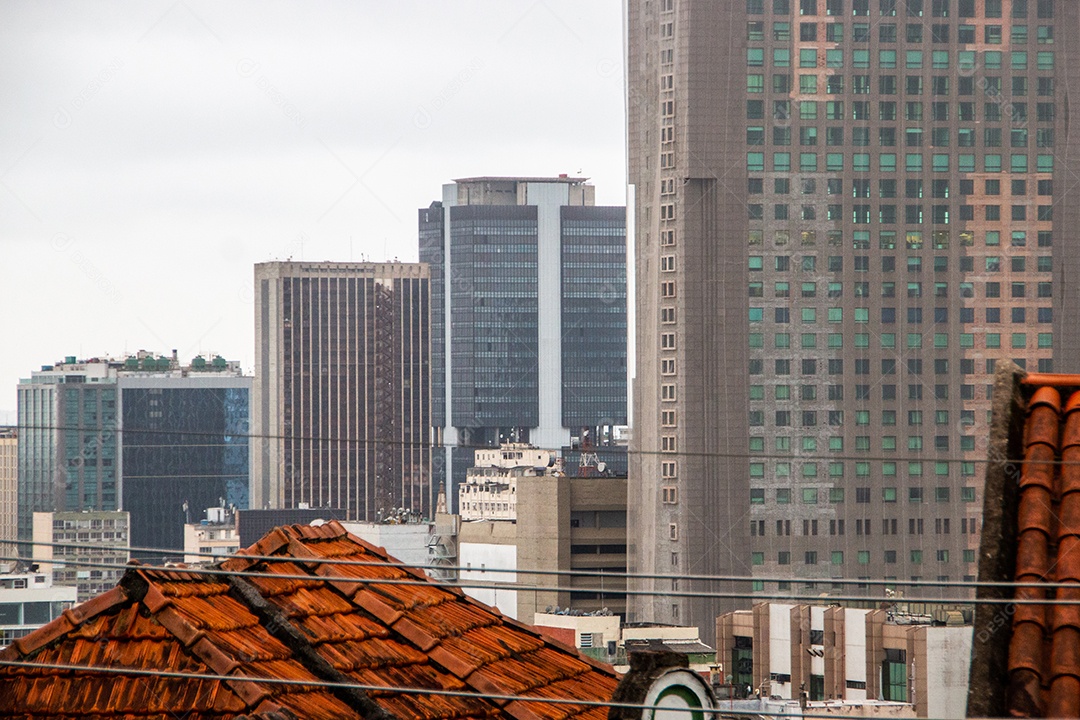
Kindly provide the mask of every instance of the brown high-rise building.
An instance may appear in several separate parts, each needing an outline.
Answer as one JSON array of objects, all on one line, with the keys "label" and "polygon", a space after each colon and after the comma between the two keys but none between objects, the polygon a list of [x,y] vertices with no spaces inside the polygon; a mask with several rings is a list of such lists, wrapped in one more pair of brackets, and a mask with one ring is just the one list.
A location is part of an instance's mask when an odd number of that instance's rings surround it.
[{"label": "brown high-rise building", "polygon": [[346,510],[350,518],[373,521],[400,507],[427,516],[434,510],[431,465],[430,279],[426,264],[392,263],[269,262],[255,265],[256,373],[252,450],[253,455],[252,508],[334,507]]},{"label": "brown high-rise building", "polygon": [[[1065,90],[1080,79],[1066,64],[1067,52],[1080,38],[1080,4],[1050,0],[634,0],[628,3],[629,173],[636,200],[637,346],[631,486],[631,570],[649,574],[728,574],[791,578],[778,583],[755,580],[748,591],[858,592],[838,579],[961,580],[974,578],[993,365],[1010,358],[1032,371],[1075,370],[1080,359],[1080,325],[1068,307],[1064,281],[1080,268],[1080,253],[1067,254],[1067,229],[1080,222],[1077,184],[1069,181],[1078,136],[1066,126]],[[693,622],[706,630],[721,602],[665,596],[677,583],[663,579],[638,582],[654,595],[632,597],[631,620]],[[913,588],[907,595],[960,595],[959,589]]]}]

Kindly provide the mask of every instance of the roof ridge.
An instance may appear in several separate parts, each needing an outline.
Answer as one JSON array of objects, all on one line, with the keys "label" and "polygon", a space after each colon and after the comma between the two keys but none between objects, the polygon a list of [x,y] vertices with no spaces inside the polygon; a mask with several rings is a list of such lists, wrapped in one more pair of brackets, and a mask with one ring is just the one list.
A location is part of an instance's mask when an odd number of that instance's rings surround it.
[{"label": "roof ridge", "polygon": [[[238,576],[229,575],[227,579],[231,594],[252,612],[266,631],[290,650],[301,664],[314,675],[322,680],[335,683],[352,684],[353,680],[335,668],[319,653],[299,629],[290,621],[286,615],[263,596],[255,586]],[[373,720],[397,720],[396,716],[388,712],[369,697],[363,690],[347,687],[328,688],[337,698],[359,712],[364,717]]]},{"label": "roof ridge", "polygon": [[[138,568],[132,568],[122,578],[118,587],[123,587],[136,602],[141,602],[153,615],[156,621],[180,643],[184,650],[218,675],[227,676],[242,665],[241,661],[224,650],[213,641],[212,636],[188,622],[175,608],[172,599],[165,596],[157,585],[157,581]],[[233,693],[254,710],[268,702],[273,704],[273,693],[267,686],[246,680],[230,679],[224,681]],[[207,581],[216,582],[212,575]]]}]

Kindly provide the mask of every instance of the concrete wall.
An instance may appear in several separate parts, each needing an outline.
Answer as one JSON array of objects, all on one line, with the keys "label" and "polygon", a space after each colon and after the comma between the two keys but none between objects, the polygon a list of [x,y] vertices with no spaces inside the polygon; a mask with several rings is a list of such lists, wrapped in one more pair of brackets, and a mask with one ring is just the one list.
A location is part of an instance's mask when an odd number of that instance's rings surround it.
[{"label": "concrete wall", "polygon": [[[509,583],[517,581],[517,572],[501,572],[497,573],[483,572],[487,568],[515,570],[519,567],[518,550],[515,541],[515,524],[506,522],[475,522],[462,524],[459,531],[458,563],[461,568],[458,581],[465,585],[471,581]],[[510,589],[493,589],[462,587],[470,597],[495,607],[510,617],[532,624],[532,614],[527,617],[519,613],[518,606],[519,602],[518,591]]]},{"label": "concrete wall", "polygon": [[[571,568],[570,517],[571,508],[570,479],[566,477],[544,476],[522,478],[518,484],[518,508],[517,535],[519,567],[531,570],[554,571]],[[521,620],[529,623],[536,612],[541,612],[548,606],[570,607],[570,592],[557,589],[570,586],[570,576],[523,574],[522,579],[524,584],[550,588],[546,590],[523,592],[520,597]]]},{"label": "concrete wall", "polygon": [[428,529],[426,524],[387,524],[343,522],[343,526],[349,532],[378,547],[382,547],[389,555],[398,561],[422,568],[428,564],[428,551],[427,547]]},{"label": "concrete wall", "polygon": [[925,694],[925,711],[918,712],[920,716],[934,718],[965,718],[968,679],[973,639],[973,627],[920,628],[925,636],[926,665],[924,671],[915,678],[927,683],[927,690]]},{"label": "concrete wall", "polygon": [[[865,611],[848,608],[843,610],[845,633],[844,652],[846,657],[853,659],[846,663],[846,675],[845,680],[867,682],[867,668],[865,662],[856,662],[855,658],[865,658],[867,641],[866,636]],[[864,700],[868,697],[865,689],[845,688],[845,697],[852,700]]]}]

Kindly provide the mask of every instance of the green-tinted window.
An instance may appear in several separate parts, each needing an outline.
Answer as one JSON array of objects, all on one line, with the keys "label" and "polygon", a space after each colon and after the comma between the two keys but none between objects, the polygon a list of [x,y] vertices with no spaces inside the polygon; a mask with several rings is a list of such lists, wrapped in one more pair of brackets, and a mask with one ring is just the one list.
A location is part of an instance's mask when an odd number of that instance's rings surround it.
[{"label": "green-tinted window", "polygon": [[817,50],[814,48],[803,48],[799,50],[799,67],[804,68],[816,68],[818,63],[817,58]]}]

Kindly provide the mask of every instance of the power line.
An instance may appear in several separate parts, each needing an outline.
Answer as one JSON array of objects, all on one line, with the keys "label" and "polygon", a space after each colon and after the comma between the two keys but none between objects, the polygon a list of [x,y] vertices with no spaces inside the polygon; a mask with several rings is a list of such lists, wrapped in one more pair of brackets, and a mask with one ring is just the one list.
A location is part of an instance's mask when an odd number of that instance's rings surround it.
[{"label": "power line", "polygon": [[[16,430],[48,430],[69,431],[107,435],[138,434],[221,438],[223,436],[253,440],[269,440],[358,445],[387,445],[436,451],[447,449],[472,450],[492,450],[499,446],[461,443],[434,443],[417,440],[381,439],[250,433],[240,433],[164,430],[145,428],[88,428],[84,426],[48,425],[17,425]],[[1023,463],[1025,458],[981,458],[929,455],[859,455],[794,451],[790,454],[755,452],[683,451],[659,451],[636,449],[620,445],[600,445],[587,448],[594,452],[617,452],[627,455],[732,459],[810,460],[893,462],[1000,463]],[[1080,461],[1040,460],[1040,465],[1080,465]],[[579,446],[570,451],[583,451]]]},{"label": "power line", "polygon": [[[405,570],[431,570],[482,573],[486,572],[525,575],[611,579],[677,580],[691,582],[828,582],[839,585],[855,585],[966,588],[1038,588],[1042,589],[1077,588],[1075,583],[1047,583],[1000,581],[906,580],[839,578],[825,578],[778,576],[638,573],[582,569],[557,570],[541,569],[486,567],[481,570],[459,565],[428,565],[416,563],[351,560],[336,558],[303,558],[304,564],[317,564],[364,567],[389,567]],[[22,545],[101,550],[104,554],[121,553],[198,556],[220,561],[228,559],[253,560],[264,562],[299,562],[296,558],[289,556],[258,555],[249,553],[224,555],[207,552],[183,551],[167,548],[109,545],[88,543],[25,541]],[[77,564],[66,556],[50,560],[35,558],[34,562],[56,564]],[[147,568],[147,565],[124,565],[123,567]],[[89,562],[80,564],[101,565]]]},{"label": "power line", "polygon": [[[120,569],[160,573],[191,574],[301,580],[320,582],[330,579],[363,585],[436,586],[449,591],[464,588],[503,590],[523,592],[559,592],[656,597],[657,592],[650,590],[619,589],[587,586],[531,585],[514,582],[471,580],[446,582],[429,579],[400,579],[366,578],[343,575],[330,578],[312,575],[291,574],[252,570],[232,571],[212,567],[208,568],[180,567],[165,565],[98,562],[76,559],[22,558],[0,555],[0,560],[26,560],[40,564],[60,564],[105,569]],[[663,596],[678,597],[793,602],[797,604],[813,604],[806,601],[815,599],[828,604],[877,602],[939,605],[944,604],[967,605],[975,604],[1008,605],[1016,604],[1075,605],[1075,600],[995,598],[878,597],[862,595],[842,595],[810,596],[784,593],[664,590]],[[830,578],[776,578],[774,582],[827,582]],[[1048,589],[1052,587],[1076,588],[1078,584],[1060,583],[1031,583],[1034,588]],[[309,559],[289,557],[279,561],[305,565]],[[875,581],[875,583],[899,586],[907,583],[899,581]],[[1004,583],[1000,587],[1026,587],[1029,585]],[[736,582],[749,582],[759,578],[746,578]],[[929,585],[940,584],[934,581],[925,581]],[[234,556],[241,560],[245,556]]]},{"label": "power line", "polygon": [[[619,708],[643,710],[662,710],[669,712],[705,713],[715,715],[790,717],[790,713],[760,709],[748,710],[729,708],[696,708],[684,710],[661,705],[533,696],[517,694],[477,693],[460,690],[438,690],[390,685],[386,686],[318,680],[303,680],[279,678],[127,668],[111,666],[102,667],[57,663],[40,663],[12,660],[0,660],[0,666],[121,675],[128,675],[180,679],[213,680],[223,682],[245,682],[311,688],[340,689],[414,695],[432,695],[481,700],[532,702],[548,704],[604,708]],[[801,717],[833,718],[835,714],[826,712],[826,706],[822,706],[823,713],[802,712]],[[845,715],[848,720],[880,720],[880,716]]]}]

